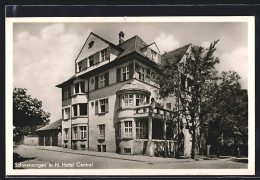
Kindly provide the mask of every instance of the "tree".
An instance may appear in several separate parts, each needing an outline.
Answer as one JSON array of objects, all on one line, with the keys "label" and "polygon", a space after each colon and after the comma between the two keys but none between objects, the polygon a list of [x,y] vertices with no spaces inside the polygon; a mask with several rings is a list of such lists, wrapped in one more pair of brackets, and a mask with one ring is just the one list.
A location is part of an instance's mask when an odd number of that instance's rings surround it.
[{"label": "tree", "polygon": [[[23,88],[15,88],[13,91],[13,126],[19,129],[16,129],[15,131],[26,134],[30,131],[32,131],[34,126],[41,125],[45,125],[49,123],[49,121],[50,113],[45,112],[42,108],[42,102],[37,99],[32,97],[26,93],[27,89]],[[32,127],[31,128],[28,129],[28,127]]]},{"label": "tree", "polygon": [[[159,67],[161,73],[158,73],[156,77],[156,82],[160,87],[159,91],[159,95],[163,98],[173,95],[178,98],[176,104],[178,116],[186,120],[185,127],[191,135],[192,139],[191,159],[195,157],[195,146],[197,139],[196,134],[198,134],[199,128],[203,123],[204,118],[201,110],[201,102],[204,98],[203,99],[204,90],[206,89],[207,81],[215,80],[217,71],[215,69],[215,64],[219,63],[219,59],[214,57],[213,55],[216,49],[215,47],[218,41],[218,40],[210,44],[208,50],[200,46],[191,46],[191,53],[186,52],[186,57],[185,61],[180,63],[182,56],[173,58],[169,57],[166,52],[163,57],[162,63]],[[181,121],[178,128],[182,128],[182,121]],[[177,59],[177,61],[173,59]]]},{"label": "tree", "polygon": [[[208,130],[209,134],[208,143],[213,145],[219,149],[221,143],[225,136],[225,139],[230,138],[234,139],[234,143],[236,147],[238,141],[242,140],[244,145],[247,145],[248,129],[248,97],[247,90],[241,88],[239,81],[240,77],[236,72],[228,71],[230,72],[222,72],[221,77],[219,83],[215,82],[214,89],[211,94],[208,94],[207,99],[204,103],[204,112],[208,121]],[[219,151],[216,151],[217,155],[219,155]]]}]

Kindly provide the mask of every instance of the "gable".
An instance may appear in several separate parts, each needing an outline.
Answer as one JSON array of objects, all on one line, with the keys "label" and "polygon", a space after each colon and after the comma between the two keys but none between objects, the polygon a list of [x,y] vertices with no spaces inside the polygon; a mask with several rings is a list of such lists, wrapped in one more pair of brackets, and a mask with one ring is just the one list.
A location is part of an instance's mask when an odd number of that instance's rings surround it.
[{"label": "gable", "polygon": [[[87,39],[85,43],[76,60],[76,63],[90,56],[95,54],[97,52],[109,47],[109,43],[104,41],[104,40],[100,38],[92,33],[91,33]],[[90,47],[88,47],[92,44],[90,43],[93,42],[92,46]]]}]

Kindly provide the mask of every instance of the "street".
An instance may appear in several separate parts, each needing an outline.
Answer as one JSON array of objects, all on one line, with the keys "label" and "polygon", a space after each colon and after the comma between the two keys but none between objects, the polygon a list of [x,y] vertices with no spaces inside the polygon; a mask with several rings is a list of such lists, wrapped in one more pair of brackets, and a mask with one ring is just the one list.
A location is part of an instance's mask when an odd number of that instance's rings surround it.
[{"label": "street", "polygon": [[70,150],[66,149],[65,150],[59,147],[54,147],[30,146],[21,145],[14,147],[14,169],[28,168],[32,169],[43,168],[59,168],[63,169],[69,168],[76,169],[81,168],[104,169],[232,169],[247,168],[248,165],[246,161],[238,161],[238,159],[226,158],[228,159],[217,159],[207,160],[199,159],[195,160],[191,159],[178,159],[172,158],[150,157],[140,156],[120,155],[113,153],[87,152]]}]

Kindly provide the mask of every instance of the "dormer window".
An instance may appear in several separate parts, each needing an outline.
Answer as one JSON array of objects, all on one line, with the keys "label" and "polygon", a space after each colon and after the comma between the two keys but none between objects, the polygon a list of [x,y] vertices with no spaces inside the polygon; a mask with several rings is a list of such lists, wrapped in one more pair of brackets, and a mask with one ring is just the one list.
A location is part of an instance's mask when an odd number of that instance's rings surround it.
[{"label": "dormer window", "polygon": [[94,41],[91,41],[88,45],[88,47],[89,49],[93,47],[94,43]]}]

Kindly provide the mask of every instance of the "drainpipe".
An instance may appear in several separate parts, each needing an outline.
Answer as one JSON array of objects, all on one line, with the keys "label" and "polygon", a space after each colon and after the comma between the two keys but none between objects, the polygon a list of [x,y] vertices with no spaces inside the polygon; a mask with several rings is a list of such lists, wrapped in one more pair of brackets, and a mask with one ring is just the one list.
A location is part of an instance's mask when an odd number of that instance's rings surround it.
[{"label": "drainpipe", "polygon": [[89,122],[90,114],[90,110],[89,106],[90,108],[89,99],[89,78],[87,78],[88,84],[88,90],[87,94],[88,100],[88,107],[87,105],[88,111],[88,141],[87,139],[88,143],[88,152],[89,150]]},{"label": "drainpipe", "polygon": [[71,148],[70,148],[72,151],[72,117],[71,119],[72,115],[72,106],[70,106],[70,123],[71,121],[70,126],[70,133],[71,137],[70,138],[71,144]]}]

